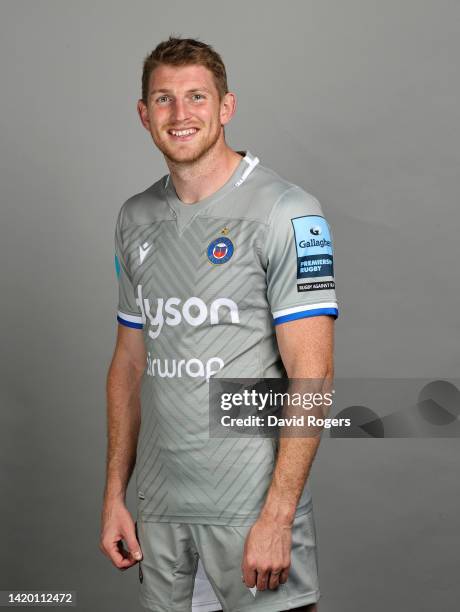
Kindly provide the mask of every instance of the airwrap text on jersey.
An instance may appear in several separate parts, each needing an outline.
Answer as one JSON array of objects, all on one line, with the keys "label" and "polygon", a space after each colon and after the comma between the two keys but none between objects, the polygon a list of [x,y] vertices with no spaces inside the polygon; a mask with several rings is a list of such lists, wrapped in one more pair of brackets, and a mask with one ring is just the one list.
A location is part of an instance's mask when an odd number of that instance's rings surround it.
[{"label": "airwrap text on jersey", "polygon": [[[255,520],[264,501],[271,478],[276,454],[276,440],[269,438],[209,439],[208,399],[209,381],[212,377],[249,378],[286,376],[276,342],[275,326],[299,318],[322,315],[338,316],[333,273],[333,252],[331,232],[317,199],[301,188],[284,180],[247,151],[232,176],[216,193],[194,204],[182,204],[168,175],[123,204],[116,223],[115,252],[119,291],[118,322],[142,331],[148,356],[141,389],[142,420],[137,449],[136,478],[139,516],[141,520],[239,525]],[[296,512],[307,512],[312,499],[306,486]]]}]

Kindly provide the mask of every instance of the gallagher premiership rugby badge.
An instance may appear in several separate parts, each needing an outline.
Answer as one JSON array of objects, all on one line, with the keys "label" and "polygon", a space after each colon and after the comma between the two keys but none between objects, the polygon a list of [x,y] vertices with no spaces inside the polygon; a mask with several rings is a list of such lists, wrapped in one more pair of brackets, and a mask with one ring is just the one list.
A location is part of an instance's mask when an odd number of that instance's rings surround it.
[{"label": "gallagher premiership rugby badge", "polygon": [[210,262],[214,264],[221,264],[225,263],[230,260],[233,254],[234,250],[234,246],[232,242],[229,238],[223,236],[218,238],[217,238],[210,243],[207,249],[207,256]]},{"label": "gallagher premiership rugby badge", "polygon": [[295,237],[297,256],[297,279],[301,279],[315,277],[326,277],[333,276],[333,251],[331,235],[327,222],[323,217],[316,215],[306,215],[308,216],[298,217],[291,220],[293,225]]}]

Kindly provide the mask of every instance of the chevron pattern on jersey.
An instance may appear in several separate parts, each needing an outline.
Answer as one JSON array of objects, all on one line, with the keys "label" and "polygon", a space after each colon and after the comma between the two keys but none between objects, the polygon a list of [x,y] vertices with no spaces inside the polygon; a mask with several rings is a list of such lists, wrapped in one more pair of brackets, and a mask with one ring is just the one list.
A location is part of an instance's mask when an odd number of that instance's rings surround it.
[{"label": "chevron pattern on jersey", "polygon": [[[189,325],[183,318],[177,326],[163,324],[160,335],[150,339],[148,321],[144,328],[146,347],[152,359],[161,360],[163,371],[158,365],[157,372],[173,371],[172,361],[197,359],[204,363],[213,358],[221,358],[225,364],[220,375],[235,377],[260,376],[261,368],[258,340],[271,316],[265,300],[265,278],[262,267],[255,266],[265,229],[259,222],[197,216],[182,234],[178,234],[174,221],[163,221],[145,226],[127,227],[122,233],[123,251],[134,289],[141,285],[143,298],[149,301],[150,314],[157,315],[158,300],[175,297],[183,304],[191,297],[197,297],[208,306],[220,298],[232,299],[238,307],[239,324],[234,324],[227,309],[221,308],[218,324],[211,324],[208,316],[202,325]],[[266,439],[209,439],[209,385],[204,377],[150,376],[145,373],[142,390],[142,425],[139,438],[137,460],[137,487],[145,498],[139,502],[142,515],[169,521],[171,516],[194,516],[199,520],[213,518],[216,522],[239,523],[256,514],[266,493],[272,473],[275,449],[274,441]],[[229,228],[228,236],[234,244],[235,251],[230,261],[220,266],[211,264],[207,256],[208,244],[218,236],[223,227]],[[146,243],[153,245],[141,265],[139,256],[139,246]]]},{"label": "chevron pattern on jersey", "polygon": [[[142,422],[137,447],[136,476],[138,495],[138,513],[142,520],[239,525],[253,521],[261,509],[271,480],[276,454],[276,441],[269,438],[209,438],[209,381],[211,377],[242,378],[277,377],[285,375],[276,340],[272,310],[314,308],[335,302],[335,291],[298,292],[297,287],[297,259],[291,219],[322,214],[318,201],[298,187],[283,180],[271,170],[252,164],[255,158],[248,153],[231,179],[216,193],[194,205],[182,205],[170,183],[162,179],[150,188],[128,201],[117,225],[116,239],[123,266],[119,279],[120,293],[119,310],[137,320],[142,320],[147,359],[141,393]],[[220,264],[214,256],[208,258],[208,247],[219,239],[232,255]],[[312,500],[306,487],[297,511],[304,513]]]}]

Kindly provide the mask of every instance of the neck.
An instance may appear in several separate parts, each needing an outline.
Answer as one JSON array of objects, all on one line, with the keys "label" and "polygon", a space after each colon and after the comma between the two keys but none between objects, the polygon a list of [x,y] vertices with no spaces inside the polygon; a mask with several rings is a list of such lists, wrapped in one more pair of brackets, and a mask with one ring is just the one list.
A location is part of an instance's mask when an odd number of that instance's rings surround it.
[{"label": "neck", "polygon": [[178,197],[185,204],[193,204],[213,194],[225,184],[234,172],[242,159],[241,155],[234,151],[223,142],[220,146],[217,142],[205,155],[196,161],[189,164],[178,163],[166,158],[172,182]]}]

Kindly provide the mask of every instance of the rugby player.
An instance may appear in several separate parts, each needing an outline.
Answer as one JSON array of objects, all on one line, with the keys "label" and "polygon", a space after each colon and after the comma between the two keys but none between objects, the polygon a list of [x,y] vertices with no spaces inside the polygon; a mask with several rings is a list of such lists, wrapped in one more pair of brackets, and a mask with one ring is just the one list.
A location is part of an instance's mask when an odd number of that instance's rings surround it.
[{"label": "rugby player", "polygon": [[[233,150],[226,142],[224,129],[235,113],[236,97],[228,88],[225,67],[218,52],[199,40],[171,37],[153,50],[144,61],[138,116],[164,158],[169,172],[149,187],[126,201],[119,212],[115,233],[115,261],[119,288],[117,341],[107,380],[108,416],[107,478],[104,494],[100,548],[121,571],[139,563],[140,601],[145,608],[159,612],[184,612],[193,611],[257,612],[316,611],[319,597],[316,538],[311,496],[306,483],[320,438],[210,438],[209,433],[209,381],[213,378],[283,377],[325,380],[333,376],[333,323],[338,314],[333,273],[332,238],[317,198],[264,166],[253,152]],[[126,507],[126,489],[136,466],[137,521]],[[269,95],[283,96],[272,83]]]}]

